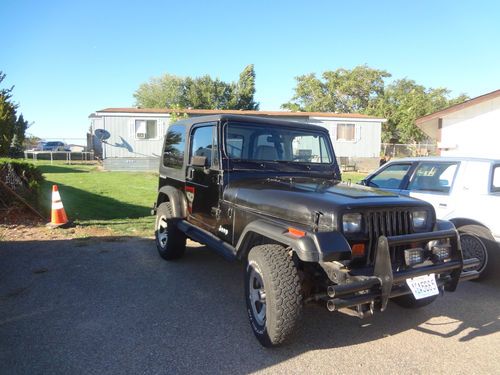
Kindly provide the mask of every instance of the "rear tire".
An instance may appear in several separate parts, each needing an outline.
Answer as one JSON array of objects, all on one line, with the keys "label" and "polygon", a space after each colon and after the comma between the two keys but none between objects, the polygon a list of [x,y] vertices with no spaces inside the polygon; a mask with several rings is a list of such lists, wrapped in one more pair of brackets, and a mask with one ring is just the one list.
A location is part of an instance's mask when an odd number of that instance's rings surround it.
[{"label": "rear tire", "polygon": [[263,346],[268,347],[276,346],[284,342],[294,330],[302,310],[302,297],[300,280],[292,258],[281,245],[263,245],[252,248],[249,254],[245,274],[245,296],[250,323],[255,336]]},{"label": "rear tire", "polygon": [[434,302],[438,296],[438,295],[433,296],[417,300],[413,295],[414,294],[408,294],[398,297],[394,298],[391,300],[403,308],[414,309],[415,309],[423,307],[428,305]]},{"label": "rear tire", "polygon": [[474,269],[478,271],[481,279],[485,279],[492,274],[493,262],[489,261],[500,255],[500,249],[493,236],[487,228],[479,225],[464,225],[457,228],[461,237],[462,250],[464,259],[476,257],[482,262],[479,267]]},{"label": "rear tire", "polygon": [[172,260],[181,258],[184,254],[186,245],[186,235],[176,227],[176,222],[178,219],[173,218],[171,206],[170,202],[164,202],[159,205],[157,209],[155,225],[155,240],[158,252],[161,257],[166,260]]}]

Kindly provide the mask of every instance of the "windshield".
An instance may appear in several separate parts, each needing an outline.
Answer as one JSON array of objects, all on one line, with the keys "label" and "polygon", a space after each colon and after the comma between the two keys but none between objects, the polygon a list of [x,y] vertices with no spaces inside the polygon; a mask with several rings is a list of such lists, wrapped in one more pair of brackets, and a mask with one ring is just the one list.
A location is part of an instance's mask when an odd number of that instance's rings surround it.
[{"label": "windshield", "polygon": [[227,156],[231,159],[245,161],[272,161],[281,162],[304,163],[331,164],[333,159],[330,149],[328,146],[327,135],[321,132],[308,129],[298,129],[275,125],[264,124],[238,123],[228,123],[225,129],[225,151]]}]

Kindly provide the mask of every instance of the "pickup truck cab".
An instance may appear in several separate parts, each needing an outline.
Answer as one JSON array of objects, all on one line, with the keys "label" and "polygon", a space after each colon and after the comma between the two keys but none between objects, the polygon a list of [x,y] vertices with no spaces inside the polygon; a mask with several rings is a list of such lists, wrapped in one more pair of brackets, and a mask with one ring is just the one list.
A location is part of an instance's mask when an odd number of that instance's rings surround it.
[{"label": "pickup truck cab", "polygon": [[245,299],[251,328],[262,345],[273,346],[282,343],[294,330],[304,304],[320,303],[330,311],[346,308],[354,309],[359,317],[370,316],[376,310],[385,311],[390,300],[410,308],[421,307],[434,301],[441,292],[455,290],[459,281],[477,277],[476,270],[462,272],[463,268],[477,265],[476,258],[464,262],[457,232],[452,223],[436,219],[434,208],[429,203],[406,196],[358,185],[343,183],[327,129],[302,123],[247,116],[219,115],[187,119],[171,124],[165,137],[159,173],[158,195],[154,206],[156,246],[161,257],[170,260],[181,258],[185,251],[186,237],[204,244],[228,258],[245,262]]},{"label": "pickup truck cab", "polygon": [[433,205],[438,219],[448,220],[454,223],[460,234],[462,248],[465,258],[475,257],[481,261],[477,269],[483,278],[493,275],[495,263],[493,259],[500,257],[500,222],[497,216],[500,211],[500,160],[459,157],[421,157],[394,160],[386,164],[368,176],[362,181],[363,185],[374,187],[424,200]]}]

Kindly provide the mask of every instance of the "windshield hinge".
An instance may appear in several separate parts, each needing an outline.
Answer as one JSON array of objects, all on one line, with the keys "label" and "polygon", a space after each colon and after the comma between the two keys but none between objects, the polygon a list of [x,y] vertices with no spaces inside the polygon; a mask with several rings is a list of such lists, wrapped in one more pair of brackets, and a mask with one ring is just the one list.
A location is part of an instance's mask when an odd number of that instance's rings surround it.
[{"label": "windshield hinge", "polygon": [[313,231],[316,232],[317,232],[319,228],[319,224],[321,217],[321,216],[325,215],[320,211],[315,211],[314,214],[315,214],[314,221]]}]

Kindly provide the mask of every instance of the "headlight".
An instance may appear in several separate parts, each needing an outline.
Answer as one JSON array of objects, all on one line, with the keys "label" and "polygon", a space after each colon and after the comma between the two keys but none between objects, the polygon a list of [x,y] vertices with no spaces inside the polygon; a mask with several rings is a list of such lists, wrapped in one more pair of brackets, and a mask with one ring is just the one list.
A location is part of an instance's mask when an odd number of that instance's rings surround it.
[{"label": "headlight", "polygon": [[416,229],[422,229],[426,227],[427,221],[427,215],[428,217],[427,211],[415,211],[412,213],[412,217],[413,227]]},{"label": "headlight", "polygon": [[343,215],[343,229],[344,233],[353,233],[360,232],[361,230],[362,215],[359,213],[349,213]]}]

